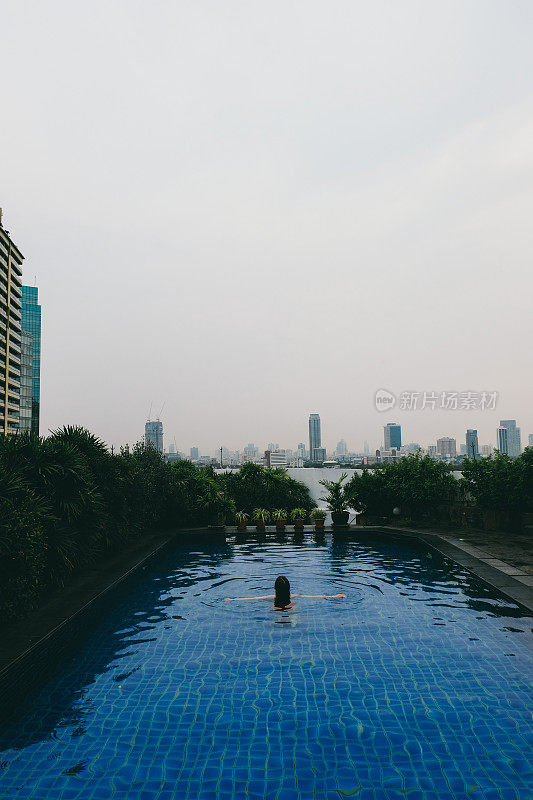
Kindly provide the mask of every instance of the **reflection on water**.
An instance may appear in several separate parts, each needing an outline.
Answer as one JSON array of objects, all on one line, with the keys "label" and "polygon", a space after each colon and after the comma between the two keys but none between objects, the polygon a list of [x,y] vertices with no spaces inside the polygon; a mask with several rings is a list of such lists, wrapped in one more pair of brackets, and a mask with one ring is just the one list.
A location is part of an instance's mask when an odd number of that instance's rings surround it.
[{"label": "reflection on water", "polygon": [[[192,550],[175,546],[116,591],[105,614],[83,622],[79,637],[46,682],[29,687],[27,702],[0,731],[0,796],[51,798],[70,797],[255,797],[272,796],[326,797],[329,791],[357,794],[361,787],[413,793],[419,798],[471,796],[474,787],[525,787],[530,777],[525,737],[532,732],[526,712],[529,692],[531,621],[518,606],[422,544],[360,534],[353,537],[320,534],[240,535],[224,544],[202,539]],[[294,594],[347,594],[347,598],[295,598],[294,609],[276,612],[268,599],[224,602],[224,598],[271,595],[277,574],[288,575]]]}]

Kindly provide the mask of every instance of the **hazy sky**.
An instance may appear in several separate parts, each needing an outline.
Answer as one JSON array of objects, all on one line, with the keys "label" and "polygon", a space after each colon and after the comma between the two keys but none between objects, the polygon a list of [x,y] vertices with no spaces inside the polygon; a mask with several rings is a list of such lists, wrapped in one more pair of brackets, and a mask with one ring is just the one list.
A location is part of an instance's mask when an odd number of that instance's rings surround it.
[{"label": "hazy sky", "polygon": [[[342,436],[352,448],[380,444],[384,422],[401,421],[405,441],[433,442],[442,434],[464,439],[465,427],[477,427],[481,443],[494,442],[499,417],[518,419],[524,441],[533,429],[532,329],[533,325],[533,50],[531,43],[533,4],[530,0],[372,0],[285,0],[93,1],[1,0],[2,124],[0,128],[0,199],[5,225],[25,255],[25,282],[37,281],[43,306],[42,431],[70,422],[84,425],[116,445],[141,438],[151,402],[153,417],[164,407],[165,443],[185,450],[196,444],[204,452],[272,441],[291,447],[307,439],[308,412],[320,412],[325,443],[332,448]],[[493,411],[375,411],[374,392],[382,387],[391,391],[498,391],[499,403]]]}]

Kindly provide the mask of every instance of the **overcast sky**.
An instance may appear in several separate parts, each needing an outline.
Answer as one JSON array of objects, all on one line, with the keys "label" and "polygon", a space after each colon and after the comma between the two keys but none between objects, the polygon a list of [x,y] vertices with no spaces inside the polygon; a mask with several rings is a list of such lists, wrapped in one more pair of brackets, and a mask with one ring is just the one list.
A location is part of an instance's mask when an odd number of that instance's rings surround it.
[{"label": "overcast sky", "polygon": [[[211,450],[274,442],[290,447],[307,440],[307,414],[320,412],[325,443],[330,448],[343,436],[351,448],[380,445],[384,422],[400,421],[405,441],[432,442],[444,434],[463,440],[466,427],[478,428],[481,443],[494,443],[499,418],[517,418],[524,444],[533,428],[533,222],[533,4],[528,0],[372,0],[288,0],[92,1],[2,0],[2,124],[0,128],[0,199],[5,225],[25,256],[25,283],[37,282],[43,307],[42,432],[70,422],[84,425],[114,445],[139,440],[152,403],[152,419],[162,410],[166,444]],[[380,387],[392,391],[498,391],[496,410],[376,412],[374,394]]]}]

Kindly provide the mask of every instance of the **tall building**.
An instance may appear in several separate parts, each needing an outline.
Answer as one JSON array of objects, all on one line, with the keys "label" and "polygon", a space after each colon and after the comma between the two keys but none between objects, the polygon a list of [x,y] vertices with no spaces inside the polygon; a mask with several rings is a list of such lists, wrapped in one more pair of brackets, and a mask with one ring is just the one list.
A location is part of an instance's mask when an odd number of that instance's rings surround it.
[{"label": "tall building", "polygon": [[155,421],[147,421],[145,425],[145,443],[154,447],[158,452],[163,453],[163,425],[161,421],[157,420]]},{"label": "tall building", "polygon": [[31,433],[32,423],[32,390],[33,368],[33,336],[22,329],[21,365],[20,382],[19,428],[19,432],[24,433]]},{"label": "tall building", "polygon": [[442,458],[455,458],[457,454],[456,444],[456,440],[450,437],[443,437],[438,439],[436,444],[437,450],[437,454]]},{"label": "tall building", "polygon": [[481,454],[483,457],[487,457],[492,455],[493,449],[491,445],[489,444],[485,444],[481,446]]},{"label": "tall building", "polygon": [[336,455],[340,457],[346,456],[348,452],[347,444],[345,440],[343,439],[342,439],[338,442],[336,450]]},{"label": "tall building", "polygon": [[516,420],[500,420],[500,426],[497,430],[497,448],[500,452],[513,458],[519,456],[521,452],[521,438],[520,429],[516,425]]},{"label": "tall building", "polygon": [[528,437],[528,445],[529,447],[533,447],[533,434],[529,434]]},{"label": "tall building", "polygon": [[22,286],[22,312],[21,321],[22,331],[32,335],[32,400],[31,431],[33,435],[39,436],[40,402],[40,374],[41,352],[41,307],[38,301],[38,287]]},{"label": "tall building", "polygon": [[477,430],[473,429],[467,429],[466,434],[466,454],[468,458],[473,459],[477,459],[479,456],[479,448],[478,435]]},{"label": "tall building", "polygon": [[267,449],[264,454],[264,462],[265,466],[270,468],[287,467],[287,460],[286,451],[283,449],[272,450]]},{"label": "tall building", "polygon": [[428,448],[428,453],[429,457],[434,458],[436,458],[437,454],[437,449],[436,445],[429,445]]},{"label": "tall building", "polygon": [[319,414],[313,412],[309,417],[309,443],[310,461],[320,461],[325,460],[322,458],[317,458],[315,451],[317,450],[321,450],[321,423]]},{"label": "tall building", "polygon": [[197,447],[191,447],[190,450],[190,459],[193,460],[198,460],[199,458],[199,448]]},{"label": "tall building", "polygon": [[6,434],[18,432],[19,426],[21,357],[22,341],[21,321],[22,291],[22,268],[23,256],[18,248],[12,241],[9,232],[2,227],[2,215],[0,209],[0,433]]},{"label": "tall building", "polygon": [[384,426],[384,448],[388,450],[392,448],[401,449],[401,426],[397,423],[389,423]]}]

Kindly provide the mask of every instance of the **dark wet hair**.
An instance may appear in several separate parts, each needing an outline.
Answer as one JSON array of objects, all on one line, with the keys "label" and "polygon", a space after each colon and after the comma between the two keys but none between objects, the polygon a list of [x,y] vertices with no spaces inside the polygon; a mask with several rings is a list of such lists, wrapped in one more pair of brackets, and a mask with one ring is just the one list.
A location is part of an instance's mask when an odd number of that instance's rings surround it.
[{"label": "dark wet hair", "polygon": [[290,602],[290,584],[288,579],[283,575],[281,575],[276,578],[275,585],[275,600],[277,605],[288,605]]}]

